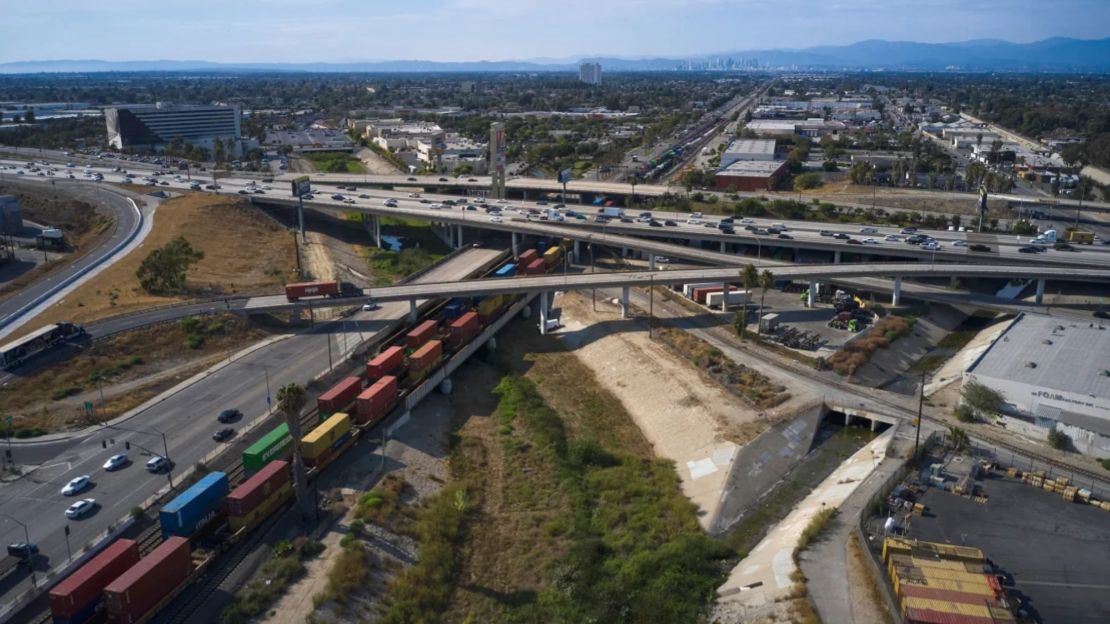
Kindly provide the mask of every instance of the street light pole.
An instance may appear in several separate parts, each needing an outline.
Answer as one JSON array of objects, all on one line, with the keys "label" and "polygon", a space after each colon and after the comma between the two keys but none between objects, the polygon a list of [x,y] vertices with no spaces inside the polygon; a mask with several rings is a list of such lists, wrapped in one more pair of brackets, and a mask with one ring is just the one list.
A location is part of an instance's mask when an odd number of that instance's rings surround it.
[{"label": "street light pole", "polygon": [[919,394],[919,401],[916,425],[914,451],[914,460],[916,461],[918,450],[920,434],[921,422],[923,410],[924,391],[926,378],[926,374],[924,371],[921,376],[921,382]]}]

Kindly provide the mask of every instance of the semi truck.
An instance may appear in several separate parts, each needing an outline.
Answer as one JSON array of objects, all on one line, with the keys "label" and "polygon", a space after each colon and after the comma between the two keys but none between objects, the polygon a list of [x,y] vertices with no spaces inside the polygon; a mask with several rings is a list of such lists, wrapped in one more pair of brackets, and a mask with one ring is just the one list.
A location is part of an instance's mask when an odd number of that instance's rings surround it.
[{"label": "semi truck", "polygon": [[1065,232],[1065,239],[1069,242],[1080,244],[1093,244],[1094,240],[1094,232],[1086,231],[1075,228],[1067,228]]},{"label": "semi truck", "polygon": [[309,282],[292,283],[285,286],[285,291],[288,301],[294,302],[307,298],[333,298],[347,296],[357,296],[361,294],[361,289],[351,283],[336,281],[317,281]]}]

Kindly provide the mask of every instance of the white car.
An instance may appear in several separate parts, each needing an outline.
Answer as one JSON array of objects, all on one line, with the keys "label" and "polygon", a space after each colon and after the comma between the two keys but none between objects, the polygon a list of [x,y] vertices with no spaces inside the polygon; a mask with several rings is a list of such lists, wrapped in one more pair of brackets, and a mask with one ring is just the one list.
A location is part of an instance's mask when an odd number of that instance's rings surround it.
[{"label": "white car", "polygon": [[505,204],[509,203],[509,201],[505,199],[499,199],[495,202],[501,204]]},{"label": "white car", "polygon": [[489,218],[489,222],[496,223],[501,223],[502,221],[502,217],[498,215],[494,215]]},{"label": "white car", "polygon": [[702,220],[698,218],[690,218],[685,222],[689,225],[694,225],[694,226],[702,224]]},{"label": "white car", "polygon": [[103,465],[103,469],[107,471],[113,471],[123,467],[129,463],[128,456],[123,453],[112,455]]},{"label": "white car", "polygon": [[379,309],[380,305],[371,301],[368,301],[362,305],[362,311],[371,311]]},{"label": "white car", "polygon": [[877,239],[873,238],[866,238],[862,240],[862,243],[872,245],[879,245],[880,243]]},{"label": "white car", "polygon": [[96,499],[88,498],[76,502],[69,507],[65,512],[66,517],[72,519],[77,519],[82,517],[92,511],[96,504]]},{"label": "white car", "polygon": [[145,465],[147,471],[154,473],[158,472],[169,466],[169,461],[164,457],[156,455],[147,461]]},{"label": "white car", "polygon": [[968,243],[964,240],[958,240],[953,242],[953,246],[960,247],[966,247]]},{"label": "white car", "polygon": [[87,488],[90,482],[90,477],[87,475],[84,475],[71,479],[61,491],[62,496],[72,496],[77,494]]},{"label": "white car", "polygon": [[744,224],[754,224],[754,220],[749,218],[744,218],[739,221],[739,223]]},{"label": "white car", "polygon": [[922,249],[933,251],[938,251],[942,249],[942,245],[934,241],[932,242],[928,242],[922,245]]},{"label": "white car", "polygon": [[891,234],[884,237],[884,240],[888,241],[897,242],[901,240],[899,236]]}]

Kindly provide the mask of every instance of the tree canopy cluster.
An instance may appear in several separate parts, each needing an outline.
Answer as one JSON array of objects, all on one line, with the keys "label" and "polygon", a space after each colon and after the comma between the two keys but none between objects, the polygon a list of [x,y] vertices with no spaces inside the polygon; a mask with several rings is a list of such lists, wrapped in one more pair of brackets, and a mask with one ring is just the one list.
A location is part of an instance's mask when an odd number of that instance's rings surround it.
[{"label": "tree canopy cluster", "polygon": [[142,288],[150,294],[170,294],[179,293],[183,291],[188,270],[196,263],[204,258],[204,253],[196,249],[183,237],[177,237],[164,246],[154,250],[142,261],[136,273]]}]

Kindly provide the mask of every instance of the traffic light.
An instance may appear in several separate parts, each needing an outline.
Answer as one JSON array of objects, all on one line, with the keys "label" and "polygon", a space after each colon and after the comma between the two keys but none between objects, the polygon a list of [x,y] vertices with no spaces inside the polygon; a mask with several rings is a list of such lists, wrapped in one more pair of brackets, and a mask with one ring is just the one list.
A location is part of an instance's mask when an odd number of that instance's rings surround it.
[{"label": "traffic light", "polygon": [[125,448],[126,450],[130,450],[130,443],[129,441],[125,441]]}]

